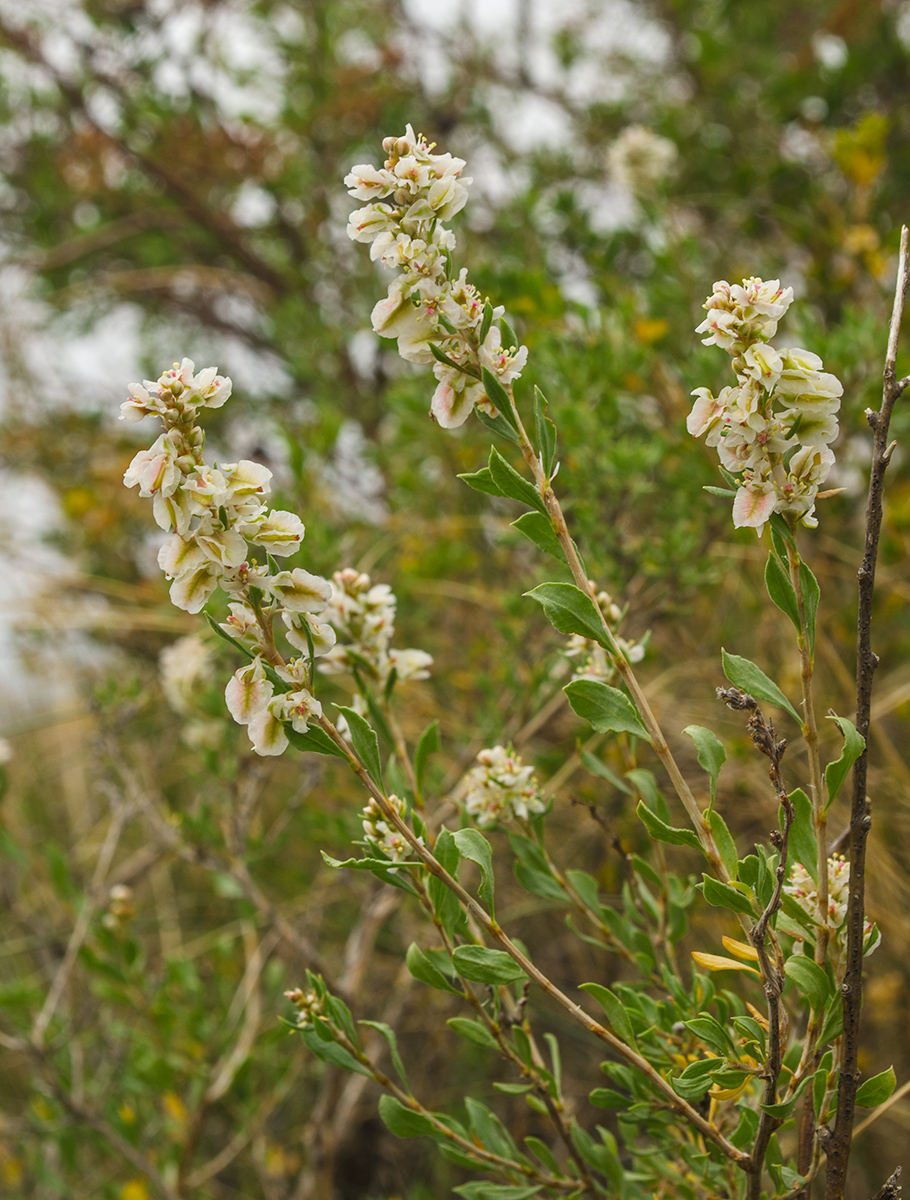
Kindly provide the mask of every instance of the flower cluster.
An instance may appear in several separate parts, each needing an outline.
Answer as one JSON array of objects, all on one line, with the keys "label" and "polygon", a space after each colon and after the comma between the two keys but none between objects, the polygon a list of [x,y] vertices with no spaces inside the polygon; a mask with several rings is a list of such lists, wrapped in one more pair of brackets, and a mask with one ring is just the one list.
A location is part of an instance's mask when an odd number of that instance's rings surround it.
[{"label": "flower cluster", "polygon": [[[219,585],[231,598],[230,614],[222,628],[250,651],[255,661],[237,672],[226,688],[227,705],[234,719],[247,726],[255,750],[262,755],[278,755],[287,747],[286,724],[303,733],[311,716],[321,716],[321,707],[311,694],[309,654],[326,654],[335,643],[334,629],[315,618],[325,609],[333,591],[329,582],[301,568],[278,570],[273,558],[294,554],[304,538],[304,525],[295,513],[269,509],[263,500],[270,492],[272,474],[264,465],[247,460],[211,467],[203,459],[204,433],[196,422],[201,409],[221,406],[231,394],[231,382],[210,367],[194,375],[194,363],[186,358],[155,381],[130,385],[131,399],[122,406],[121,416],[130,421],[154,414],[162,420],[165,430],[149,450],[139,451],[126,470],[123,482],[153,500],[155,520],[170,535],[159,551],[158,563],[172,582],[169,595],[175,606],[197,614]],[[303,655],[286,663],[275,647],[276,621],[280,617],[288,644]],[[269,678],[262,659],[273,663]],[[180,689],[174,681],[174,699]]]},{"label": "flower cluster", "polygon": [[[362,824],[365,835],[369,842],[393,862],[402,862],[410,856],[411,850],[410,844],[397,828],[388,822],[375,800],[371,799],[362,811]],[[391,793],[387,798],[390,805],[402,818],[406,817],[407,808],[404,801]]]},{"label": "flower cluster", "polygon": [[[568,640],[565,652],[568,658],[575,660],[572,680],[591,679],[606,683],[611,683],[617,671],[604,648],[594,641],[575,633]],[[611,596],[605,591],[596,592],[595,585],[591,584],[591,590],[605,618],[614,629],[623,619],[624,613],[613,601]],[[614,633],[616,643],[629,662],[633,664],[640,662],[644,657],[647,638],[639,642],[631,642]]]},{"label": "flower cluster", "polygon": [[815,527],[814,508],[819,489],[835,460],[829,446],[838,436],[837,416],[844,387],[835,376],[824,371],[821,358],[803,349],[776,349],[768,344],[793,299],[792,288],[780,289],[779,281],[750,278],[740,286],[718,281],[705,305],[707,316],[696,331],[707,334],[703,343],[718,345],[731,355],[738,383],[715,396],[706,388],[695,389],[696,400],[686,426],[695,437],[705,434],[708,446],[716,446],[724,469],[741,476],[733,507],[734,525],[761,530],[774,512]]},{"label": "flower cluster", "polygon": [[382,146],[388,156],[382,169],[357,164],[344,181],[353,197],[370,203],[350,215],[347,234],[354,240],[371,244],[371,258],[398,272],[389,287],[387,297],[376,304],[371,317],[374,330],[383,337],[397,339],[400,356],[416,364],[433,364],[438,384],[432,400],[431,415],[444,428],[463,425],[475,405],[492,416],[497,411],[482,382],[482,369],[488,370],[504,386],[520,375],[527,358],[527,348],[515,346],[501,307],[494,308],[468,281],[465,269],[453,280],[450,255],[456,238],[444,224],[466,204],[468,179],[460,177],[466,162],[449,154],[433,154],[434,145],[415,135],[409,124],[403,137],[386,137]]},{"label": "flower cluster", "polygon": [[677,157],[677,148],[673,142],[640,125],[631,125],[622,131],[607,151],[607,165],[612,177],[636,194],[648,193],[671,172]]},{"label": "flower cluster", "polygon": [[[828,859],[828,923],[843,944],[846,940],[845,922],[847,914],[849,893],[849,863],[839,854]],[[818,904],[817,885],[813,877],[803,864],[795,861],[791,867],[788,880],[784,889],[814,919],[818,919]],[[880,936],[877,929],[870,920],[865,921],[864,953],[869,954],[878,944]]]},{"label": "flower cluster", "polygon": [[546,811],[546,804],[540,793],[532,767],[523,764],[521,758],[510,749],[498,745],[481,751],[477,756],[478,765],[469,772],[466,782],[465,808],[480,827],[488,827],[517,818],[525,821]]},{"label": "flower cluster", "polygon": [[297,987],[284,992],[285,997],[297,1008],[297,1024],[299,1028],[304,1028],[314,1023],[315,1019],[323,1017],[325,1005],[322,998],[315,989],[306,990]]},{"label": "flower cluster", "polygon": [[428,678],[432,656],[418,649],[395,649],[390,645],[394,632],[396,598],[387,584],[373,584],[369,575],[349,568],[333,574],[331,597],[323,616],[334,630],[338,640],[322,659],[320,669],[327,674],[365,667],[383,689],[394,671],[397,682]]}]

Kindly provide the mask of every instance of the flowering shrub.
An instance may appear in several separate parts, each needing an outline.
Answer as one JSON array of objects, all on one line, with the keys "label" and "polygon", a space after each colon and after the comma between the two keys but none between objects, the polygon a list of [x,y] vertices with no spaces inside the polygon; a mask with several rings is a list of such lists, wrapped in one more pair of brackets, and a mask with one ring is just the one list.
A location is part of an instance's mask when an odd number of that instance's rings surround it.
[{"label": "flowering shrub", "polygon": [[[261,756],[295,749],[342,758],[368,798],[362,813],[365,854],[329,865],[370,872],[426,915],[426,938],[406,951],[410,975],[471,1011],[448,1021],[454,1033],[495,1056],[508,1076],[496,1090],[525,1098],[552,1136],[526,1135],[522,1148],[488,1106],[468,1095],[463,1116],[431,1111],[412,1091],[393,1028],[364,1021],[384,1038],[394,1077],[363,1039],[352,1011],[316,972],[288,993],[296,1027],[315,1057],[379,1083],[381,1119],[398,1136],[432,1138],[451,1164],[486,1175],[456,1189],[471,1200],[520,1200],[532,1196],[796,1197],[804,1194],[826,1158],[829,1197],[842,1196],[855,1107],[884,1102],[895,1084],[893,1070],[857,1084],[856,1057],[862,961],[878,940],[863,914],[862,865],[867,830],[864,774],[872,659],[861,649],[857,722],[834,716],[844,744],[823,769],[812,686],[819,587],[798,546],[832,462],[842,386],[812,352],[769,345],[793,297],[774,280],[716,284],[700,331],[731,355],[738,383],[715,396],[699,387],[688,430],[718,448],[737,525],[771,530],[766,580],[770,599],[794,625],[802,691],[798,707],[759,665],[724,650],[722,702],[741,715],[756,752],[768,760],[767,822],[778,819],[767,843],[741,856],[721,810],[725,746],[707,727],[686,728],[705,776],[697,799],[634,672],[644,646],[619,637],[622,609],[590,582],[555,492],[557,432],[542,394],[534,392],[533,439],[512,388],[528,359],[502,312],[453,269],[454,236],[445,226],[468,199],[463,161],[440,153],[408,127],[404,137],[385,139],[383,167],[357,166],[345,180],[353,197],[370,202],[351,216],[348,233],[396,276],[373,311],[373,326],[411,363],[432,365],[437,382],[430,413],[446,429],[462,425],[472,414],[522,455],[520,469],[494,447],[486,467],[461,477],[478,491],[524,504],[515,526],[569,575],[528,592],[581,663],[564,690],[574,714],[621,749],[622,778],[585,750],[591,771],[611,779],[628,797],[656,848],[650,861],[632,856],[620,903],[608,902],[595,875],[565,865],[547,841],[546,818],[553,779],[543,785],[510,746],[493,745],[445,795],[427,795],[425,769],[439,739],[435,721],[411,749],[394,720],[394,685],[426,676],[429,655],[391,647],[395,602],[389,588],[352,569],[336,573],[331,583],[298,566],[281,571],[272,557],[297,553],[305,533],[299,516],[266,508],[271,473],[254,462],[206,465],[198,415],[228,399],[230,382],[185,360],[154,383],[134,386],[123,416],[158,415],[166,431],[130,465],[124,481],[152,499],[157,522],[171,534],[159,556],[177,606],[198,613],[220,587],[230,603],[227,619],[209,623],[249,660],[227,684],[226,704]],[[497,918],[493,847],[481,829],[506,828],[518,880],[527,891],[567,910],[569,929],[601,952],[613,985],[573,980],[568,991],[544,972]],[[592,1086],[589,1104],[612,1113],[611,1128],[580,1119],[562,1087],[558,1038],[528,999],[539,991],[603,1051],[608,1086]],[[679,955],[696,902],[726,910],[734,936],[722,936],[724,955],[696,948],[685,966]],[[827,851],[827,819],[852,767],[856,769],[849,868]],[[317,660],[323,674],[350,671],[359,694],[334,722],[318,697]],[[787,747],[761,706],[773,706],[803,734],[806,752],[787,784],[782,763]],[[901,386],[893,381],[893,333],[882,413],[872,415],[879,483],[890,455],[881,438]],[[649,766],[661,765],[689,824],[679,825]],[[700,878],[672,870],[677,852],[703,868]],[[860,629],[867,628],[871,589],[861,593]],[[867,557],[877,544],[872,505]]]}]

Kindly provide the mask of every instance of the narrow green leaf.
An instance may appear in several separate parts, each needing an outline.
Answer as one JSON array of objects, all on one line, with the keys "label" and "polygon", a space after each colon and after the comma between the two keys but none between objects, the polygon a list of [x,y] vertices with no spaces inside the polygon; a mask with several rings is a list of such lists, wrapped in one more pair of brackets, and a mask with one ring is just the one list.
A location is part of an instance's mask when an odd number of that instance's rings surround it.
[{"label": "narrow green leaf", "polygon": [[708,816],[708,821],[724,867],[731,878],[736,878],[738,857],[735,843],[726,823],[718,811],[712,810]]},{"label": "narrow green leaf", "polygon": [[386,1094],[379,1099],[379,1116],[388,1129],[398,1137],[405,1138],[433,1135],[436,1131],[428,1116],[407,1107],[394,1097]]},{"label": "narrow green leaf", "polygon": [[794,818],[790,829],[788,855],[790,862],[798,862],[809,872],[813,879],[817,881],[818,859],[817,843],[814,826],[811,801],[803,789],[795,789],[789,796],[794,812]]},{"label": "narrow green leaf", "polygon": [[856,1104],[860,1107],[874,1108],[883,1103],[891,1096],[896,1086],[896,1077],[892,1066],[887,1070],[865,1081],[859,1088],[856,1094]]},{"label": "narrow green leaf", "polygon": [[706,900],[714,906],[723,907],[735,912],[753,916],[754,912],[752,904],[744,894],[734,888],[722,883],[707,875],[703,875],[703,882],[700,886]]},{"label": "narrow green leaf", "polygon": [[519,501],[546,516],[546,508],[538,489],[511,466],[505,458],[493,447],[490,452],[488,467],[493,481],[502,495]]},{"label": "narrow green leaf", "polygon": [[513,328],[504,316],[499,318],[498,322],[501,336],[501,344],[506,349],[512,349],[518,346],[518,339]]},{"label": "narrow green leaf", "polygon": [[765,581],[768,593],[772,601],[791,621],[797,632],[801,631],[799,612],[796,594],[788,574],[783,567],[773,549],[769,554],[765,569]]},{"label": "narrow green leaf", "polygon": [[832,988],[827,973],[811,959],[801,954],[793,954],[785,961],[785,975],[792,980],[797,988],[808,1000],[812,1009],[818,1012],[823,1011],[831,998]]},{"label": "narrow green leaf", "polygon": [[535,418],[538,449],[545,476],[550,479],[555,456],[557,436],[556,426],[546,414],[548,403],[539,388],[535,386],[534,390],[535,408]]},{"label": "narrow green leaf", "polygon": [[800,567],[800,580],[803,596],[807,635],[810,653],[814,652],[817,613],[820,596],[820,591],[818,583],[814,575],[808,566],[801,560]]},{"label": "narrow green leaf", "polygon": [[516,418],[513,413],[509,396],[502,384],[485,366],[481,374],[483,385],[487,396],[502,416],[511,426],[517,430]]},{"label": "narrow green leaf", "polygon": [[852,722],[846,718],[836,716],[829,718],[835,721],[844,737],[844,746],[840,758],[825,768],[825,781],[828,798],[827,808],[834,802],[850,770],[865,748],[865,740],[859,733]]},{"label": "narrow green leaf", "polygon": [[628,1108],[631,1103],[631,1099],[612,1089],[606,1088],[595,1088],[589,1094],[589,1102],[596,1107],[613,1110],[620,1110]]},{"label": "narrow green leaf", "polygon": [[543,1036],[549,1048],[553,1067],[552,1073],[555,1081],[557,1092],[561,1091],[562,1083],[562,1074],[561,1057],[559,1044],[554,1034],[550,1032],[545,1032]]},{"label": "narrow green leaf", "polygon": [[390,1047],[390,1056],[394,1067],[406,1091],[411,1095],[411,1090],[399,1052],[396,1033],[387,1023],[372,1020],[362,1019],[357,1023],[374,1029],[384,1037]]},{"label": "narrow green leaf", "polygon": [[311,726],[303,733],[293,730],[289,725],[285,725],[284,730],[290,744],[296,749],[303,752],[313,752],[321,754],[335,756],[348,761],[347,755],[332,740],[326,733],[317,727]]},{"label": "narrow green leaf", "polygon": [[725,498],[735,498],[736,494],[736,491],[711,485],[703,485],[702,489],[713,495]]},{"label": "narrow green leaf", "polygon": [[464,374],[476,379],[477,377],[475,370],[458,363],[442,351],[440,347],[432,343],[429,343],[429,348],[433,356],[437,361],[454,369],[460,373]]},{"label": "narrow green leaf", "polygon": [[730,682],[759,700],[771,703],[787,711],[802,727],[802,719],[780,689],[756,664],[745,658],[728,653],[722,648],[722,656],[724,673]]},{"label": "narrow green leaf", "polygon": [[584,720],[588,721],[597,732],[629,732],[644,740],[649,740],[648,735],[633,704],[624,693],[597,680],[583,679],[575,681],[563,688],[574,712]]},{"label": "narrow green leaf", "polygon": [[635,1044],[635,1037],[632,1025],[626,1008],[618,998],[610,989],[595,983],[585,983],[578,986],[580,990],[584,990],[593,996],[602,1007],[615,1033],[624,1041],[631,1045]]},{"label": "narrow green leaf", "polygon": [[725,748],[719,738],[709,729],[696,725],[689,725],[682,732],[691,738],[695,746],[699,764],[708,774],[710,782],[710,805],[712,809],[716,798],[717,781],[721,769],[726,760]]},{"label": "narrow green leaf", "polygon": [[441,746],[438,720],[434,720],[426,728],[421,735],[416,747],[414,758],[414,767],[418,788],[422,792],[427,763],[431,754],[439,752]]},{"label": "narrow green leaf", "polygon": [[608,646],[602,620],[590,596],[585,595],[578,587],[568,583],[544,583],[524,594],[540,604],[549,620],[557,631],[568,635],[579,634],[588,639],[596,641],[604,647]]},{"label": "narrow green leaf", "polygon": [[[492,1087],[498,1092],[508,1095],[523,1095],[532,1090],[533,1085],[527,1084],[510,1083],[494,1081]],[[447,1023],[451,1024],[451,1021]]]},{"label": "narrow green leaf", "polygon": [[560,1177],[562,1174],[557,1161],[549,1147],[538,1138],[530,1135],[524,1138],[523,1140],[530,1150],[555,1176]]},{"label": "narrow green leaf", "polygon": [[819,1035],[818,1046],[822,1047],[841,1036],[843,1029],[843,1002],[840,993],[835,993],[828,1005]]},{"label": "narrow green leaf", "polygon": [[475,829],[463,829],[453,833],[453,839],[461,855],[479,866],[482,878],[478,893],[481,899],[487,906],[492,916],[494,909],[494,877],[492,867],[492,852],[489,842]]},{"label": "narrow green leaf", "polygon": [[489,467],[484,467],[476,472],[461,474],[456,476],[474,489],[484,493],[496,496],[503,496],[502,492],[493,479]]},{"label": "narrow green leaf", "polygon": [[476,1181],[455,1187],[451,1190],[468,1200],[527,1200],[540,1192],[540,1186],[502,1185]]},{"label": "narrow green leaf", "polygon": [[454,948],[453,961],[458,974],[471,981],[497,985],[506,985],[526,978],[525,973],[506,952],[475,945],[465,945]]},{"label": "narrow green leaf", "polygon": [[302,1037],[306,1045],[316,1057],[329,1064],[353,1073],[371,1077],[371,1072],[343,1047],[332,1041],[327,1041],[320,1037],[312,1027],[308,1027],[301,1030]]},{"label": "narrow green leaf", "polygon": [[411,943],[406,954],[406,964],[411,975],[415,978],[441,991],[463,995],[430,960],[421,948],[415,943]]},{"label": "narrow green leaf", "polygon": [[497,1044],[495,1039],[486,1027],[478,1021],[460,1017],[455,1017],[447,1020],[447,1025],[462,1038],[487,1048],[496,1048]]},{"label": "narrow green leaf", "polygon": [[691,830],[675,828],[666,824],[641,801],[636,808],[636,813],[647,829],[653,839],[675,845],[686,845],[696,849],[700,849],[700,842],[695,832]]},{"label": "narrow green leaf", "polygon": [[513,427],[503,416],[499,415],[492,417],[481,408],[475,407],[474,414],[481,423],[492,432],[515,445],[520,445],[518,437]]},{"label": "narrow green leaf", "polygon": [[599,760],[583,749],[580,753],[580,759],[583,767],[590,773],[601,777],[607,780],[618,790],[628,795],[633,795],[632,791],[624,781]]},{"label": "narrow green leaf", "polygon": [[548,517],[538,512],[527,512],[513,522],[512,526],[520,531],[542,551],[565,563],[567,562],[565,553]]},{"label": "narrow green leaf", "polygon": [[775,1119],[779,1119],[783,1120],[789,1118],[792,1113],[795,1106],[797,1097],[794,1096],[783,1102],[775,1104],[761,1104],[762,1110]]},{"label": "narrow green leaf", "polygon": [[480,344],[483,344],[490,329],[494,318],[494,312],[493,307],[489,299],[487,299],[484,306],[482,321],[478,337]]},{"label": "narrow green leaf", "polygon": [[338,710],[346,718],[350,733],[350,740],[356,754],[372,779],[380,788],[384,788],[377,735],[366,720],[353,708],[339,705]]},{"label": "narrow green leaf", "polygon": [[733,1049],[733,1042],[726,1030],[713,1018],[708,1014],[703,1013],[697,1017],[684,1023],[695,1035],[711,1049],[720,1055],[725,1056],[731,1053]]}]

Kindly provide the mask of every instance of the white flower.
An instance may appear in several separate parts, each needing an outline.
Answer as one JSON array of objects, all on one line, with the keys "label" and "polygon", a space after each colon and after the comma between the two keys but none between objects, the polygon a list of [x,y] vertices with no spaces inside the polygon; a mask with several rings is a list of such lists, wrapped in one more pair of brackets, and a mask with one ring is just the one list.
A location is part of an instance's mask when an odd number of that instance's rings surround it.
[{"label": "white flower", "polygon": [[671,172],[677,157],[677,148],[673,142],[640,125],[630,125],[616,138],[607,151],[607,165],[612,176],[620,183],[639,194],[649,192]]},{"label": "white flower", "polygon": [[328,581],[310,573],[302,568],[297,568],[292,571],[283,571],[269,578],[267,582],[268,591],[287,609],[296,613],[318,613],[323,611],[332,595],[332,588]]},{"label": "white flower", "polygon": [[299,547],[305,535],[305,526],[297,515],[283,510],[271,510],[268,514],[256,523],[251,523],[250,527],[243,529],[244,534],[255,544],[265,547],[271,554],[278,556],[286,556],[294,553]]},{"label": "white flower", "polygon": [[[411,856],[412,848],[405,836],[388,820],[375,800],[371,799],[362,811],[362,825],[364,833],[368,840],[382,851],[393,862],[402,862]],[[395,795],[389,795],[387,799],[388,803],[402,819],[406,819],[407,811],[405,803]]]},{"label": "white flower", "polygon": [[176,490],[181,480],[182,474],[176,462],[177,452],[172,435],[166,433],[161,435],[149,449],[137,452],[124,474],[124,484],[131,488],[138,484],[140,497],[148,498],[158,493],[166,497],[171,496]]},{"label": "white flower", "polygon": [[185,714],[191,712],[197,691],[210,680],[212,673],[212,657],[208,646],[199,635],[190,635],[179,639],[163,650],[159,657],[159,668],[162,690],[170,706],[178,713]]},{"label": "white flower", "polygon": [[388,659],[390,668],[395,670],[398,682],[403,683],[412,680],[420,680],[429,678],[429,667],[433,661],[432,655],[418,649],[393,649],[388,650]]},{"label": "white flower", "polygon": [[477,756],[478,766],[472,769],[467,778],[468,789],[465,798],[465,808],[480,827],[489,827],[501,821],[507,822],[516,817],[526,820],[532,815],[539,815],[545,811],[546,805],[539,793],[532,768],[524,765],[518,755],[498,745],[481,751]]},{"label": "white flower", "polygon": [[227,685],[225,695],[227,708],[234,720],[239,724],[246,725],[265,710],[274,691],[274,686],[266,677],[262,659],[258,656],[252,663],[236,671]]}]

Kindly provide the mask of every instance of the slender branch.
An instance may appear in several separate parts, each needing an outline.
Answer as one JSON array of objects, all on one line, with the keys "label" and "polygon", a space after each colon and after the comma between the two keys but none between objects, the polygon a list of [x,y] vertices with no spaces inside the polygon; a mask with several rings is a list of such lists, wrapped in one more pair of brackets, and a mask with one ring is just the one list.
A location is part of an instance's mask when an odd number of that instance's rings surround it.
[{"label": "slender branch", "polygon": [[594,1036],[608,1045],[646,1078],[651,1085],[661,1093],[671,1108],[686,1119],[730,1159],[745,1168],[750,1158],[730,1143],[713,1124],[687,1102],[677,1095],[668,1081],[663,1078],[649,1062],[591,1017],[564,993],[515,945],[489,913],[441,865],[394,808],[374,782],[357,756],[330,721],[323,716],[315,722],[343,752],[352,769],[382,810],[385,819],[400,831],[429,871],[453,892],[467,911],[538,986]]},{"label": "slender branch", "polygon": [[[866,792],[869,749],[864,750],[854,765],[850,829],[850,872],[848,901],[846,965],[843,984],[843,1057],[834,1127],[827,1140],[826,1200],[843,1200],[853,1129],[859,1073],[857,1068],[865,927],[864,895],[866,846],[871,820]],[[884,479],[893,448],[887,440],[893,407],[907,385],[896,377],[896,356],[906,290],[910,281],[908,254],[909,230],[902,227],[896,286],[884,368],[882,405],[878,413],[867,409],[866,418],[873,432],[873,452],[866,520],[864,554],[858,573],[859,595],[857,661],[857,694],[856,727],[868,744],[873,678],[878,659],[871,647],[871,626],[875,575],[882,521]]]}]

